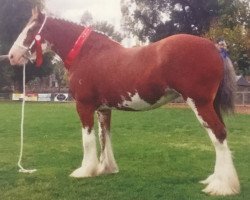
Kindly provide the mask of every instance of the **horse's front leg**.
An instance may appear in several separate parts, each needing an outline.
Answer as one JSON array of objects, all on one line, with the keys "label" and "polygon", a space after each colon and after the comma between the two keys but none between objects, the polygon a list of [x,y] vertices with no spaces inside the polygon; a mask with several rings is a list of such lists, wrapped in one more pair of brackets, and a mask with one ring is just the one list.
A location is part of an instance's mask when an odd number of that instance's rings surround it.
[{"label": "horse's front leg", "polygon": [[94,124],[94,114],[95,110],[92,106],[84,105],[80,103],[77,103],[77,110],[81,120],[83,126],[82,131],[82,140],[84,153],[81,167],[75,170],[70,176],[78,178],[85,177],[90,177],[95,176],[97,175],[98,163],[97,153],[96,146],[96,140],[94,130],[93,128]]},{"label": "horse's front leg", "polygon": [[100,162],[98,168],[98,174],[105,174],[116,173],[119,171],[113,154],[111,142],[110,126],[111,118],[111,110],[107,110],[103,111],[98,111],[97,113],[99,125],[99,138],[101,149],[100,158]]}]

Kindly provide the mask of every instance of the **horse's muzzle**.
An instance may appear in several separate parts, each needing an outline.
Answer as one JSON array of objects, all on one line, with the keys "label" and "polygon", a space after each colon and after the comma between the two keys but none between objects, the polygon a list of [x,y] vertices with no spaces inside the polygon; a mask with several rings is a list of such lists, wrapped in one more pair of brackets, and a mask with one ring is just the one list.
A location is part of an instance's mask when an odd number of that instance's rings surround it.
[{"label": "horse's muzzle", "polygon": [[22,66],[23,64],[27,64],[29,60],[28,54],[27,56],[25,51],[25,53],[23,54],[15,54],[9,53],[8,58],[10,62],[10,63],[13,67],[14,65],[17,66]]}]

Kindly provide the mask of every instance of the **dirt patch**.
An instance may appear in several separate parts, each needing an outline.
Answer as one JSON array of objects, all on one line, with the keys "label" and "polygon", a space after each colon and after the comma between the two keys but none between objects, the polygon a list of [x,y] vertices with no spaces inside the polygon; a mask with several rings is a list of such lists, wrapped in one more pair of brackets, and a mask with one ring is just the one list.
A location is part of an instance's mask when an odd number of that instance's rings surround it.
[{"label": "dirt patch", "polygon": [[236,106],[236,113],[246,114],[250,114],[250,105],[248,105],[242,106],[244,105],[240,106],[238,106],[240,105]]},{"label": "dirt patch", "polygon": [[[241,105],[237,105],[235,111],[237,113],[246,114],[250,114],[250,105],[244,105],[246,106]],[[175,108],[188,108],[188,105],[185,103],[169,103],[171,104],[167,104],[166,107]]]}]

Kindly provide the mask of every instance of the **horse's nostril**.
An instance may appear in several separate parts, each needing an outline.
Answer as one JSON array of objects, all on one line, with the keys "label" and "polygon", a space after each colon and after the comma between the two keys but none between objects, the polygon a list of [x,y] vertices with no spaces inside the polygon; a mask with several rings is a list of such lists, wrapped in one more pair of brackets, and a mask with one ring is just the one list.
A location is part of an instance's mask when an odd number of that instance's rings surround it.
[{"label": "horse's nostril", "polygon": [[15,58],[14,57],[14,55],[12,54],[8,57],[11,59]]}]

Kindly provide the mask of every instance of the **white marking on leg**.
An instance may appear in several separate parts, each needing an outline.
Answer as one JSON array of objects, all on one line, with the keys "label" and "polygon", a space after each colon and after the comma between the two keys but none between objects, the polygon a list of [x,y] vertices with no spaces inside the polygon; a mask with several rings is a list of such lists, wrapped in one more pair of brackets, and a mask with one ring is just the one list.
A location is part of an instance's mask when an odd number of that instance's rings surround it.
[{"label": "white marking on leg", "polygon": [[211,129],[207,129],[208,133],[211,140],[215,148],[216,154],[216,159],[215,163],[214,174],[210,175],[203,183],[208,185],[203,191],[210,194],[215,195],[231,195],[236,194],[240,192],[240,186],[236,170],[235,169],[230,151],[227,144],[227,142],[225,139],[222,144],[215,136]]},{"label": "white marking on leg", "polygon": [[195,114],[199,122],[204,126],[204,125],[207,126],[207,124],[202,118],[199,114],[194,102],[193,99],[189,98],[188,97],[186,103],[188,104]]},{"label": "white marking on leg", "polygon": [[[99,123],[99,138],[101,147],[100,162],[98,168],[98,174],[117,173],[118,173],[119,170],[115,160],[113,152],[112,147],[111,141],[110,134],[107,130],[102,130],[102,128],[100,122]],[[102,131],[106,131],[105,135],[104,133],[103,135]],[[99,119],[99,121],[102,121],[102,119]]]},{"label": "white marking on leg", "polygon": [[214,173],[211,175],[205,180],[204,180],[200,182],[204,184],[208,184],[208,185],[203,191],[212,195],[230,195],[239,193],[240,189],[240,186],[238,178],[237,173],[234,167],[232,158],[231,153],[227,145],[227,141],[225,139],[222,144],[215,136],[215,135],[209,127],[208,129],[208,125],[202,118],[199,114],[194,102],[191,98],[187,98],[187,104],[191,107],[200,123],[202,124],[207,131],[210,138],[215,148],[216,154],[216,160],[215,164]]},{"label": "white marking on leg", "polygon": [[94,130],[92,130],[90,134],[88,131],[88,128],[84,128],[86,129],[82,129],[82,135],[84,154],[82,164],[82,166],[74,171],[70,176],[78,178],[81,177],[89,177],[97,175],[98,160],[97,156],[96,145],[96,140],[94,132]]}]

